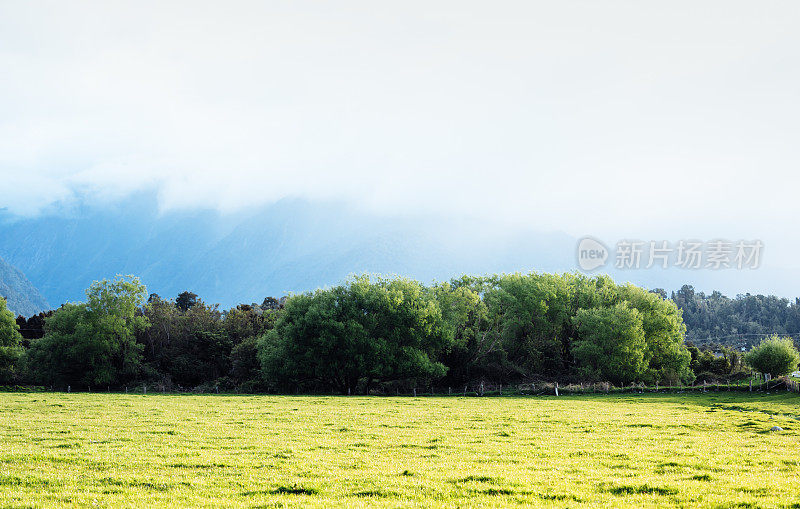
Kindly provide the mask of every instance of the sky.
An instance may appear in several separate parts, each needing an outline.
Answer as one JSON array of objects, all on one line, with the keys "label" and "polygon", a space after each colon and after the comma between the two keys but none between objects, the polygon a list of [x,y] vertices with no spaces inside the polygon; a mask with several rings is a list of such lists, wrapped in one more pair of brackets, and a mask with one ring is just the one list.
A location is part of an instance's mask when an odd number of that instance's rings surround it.
[{"label": "sky", "polygon": [[337,200],[373,214],[487,217],[509,229],[552,231],[614,239],[638,237],[647,240],[697,238],[763,239],[770,266],[800,268],[800,236],[796,235],[800,155],[800,2],[703,1],[337,2],[274,1],[244,2],[81,2],[0,0],[0,207],[17,216],[49,215],[77,201],[112,204],[142,190],[156,190],[162,211],[213,208],[224,214],[286,198]]}]

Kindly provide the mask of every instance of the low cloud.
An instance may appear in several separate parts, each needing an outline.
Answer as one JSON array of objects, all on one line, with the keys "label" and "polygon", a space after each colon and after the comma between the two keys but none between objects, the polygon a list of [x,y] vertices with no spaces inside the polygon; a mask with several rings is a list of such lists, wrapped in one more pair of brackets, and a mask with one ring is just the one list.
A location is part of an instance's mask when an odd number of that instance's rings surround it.
[{"label": "low cloud", "polygon": [[296,2],[245,3],[200,7],[195,3],[5,3],[0,7],[0,67],[9,71],[0,83],[0,206],[18,215],[33,215],[76,199],[110,201],[145,188],[157,188],[162,209],[214,208],[225,212],[295,196],[310,199],[337,199],[380,214],[429,213],[485,217],[527,227],[602,235],[647,232],[751,237],[791,230],[800,207],[793,195],[799,157],[800,71],[789,63],[800,57],[799,12],[788,4],[755,5],[744,2],[709,2],[686,16],[686,5],[570,4],[511,2],[489,8],[482,3],[325,4]]}]

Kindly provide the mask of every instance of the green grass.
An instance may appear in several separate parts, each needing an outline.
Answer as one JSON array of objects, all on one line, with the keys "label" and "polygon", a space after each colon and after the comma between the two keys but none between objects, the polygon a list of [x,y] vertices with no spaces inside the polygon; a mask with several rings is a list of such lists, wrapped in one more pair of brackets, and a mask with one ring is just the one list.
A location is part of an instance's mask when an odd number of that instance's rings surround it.
[{"label": "green grass", "polygon": [[[790,394],[637,395],[479,398],[408,398],[54,394],[0,393],[0,507],[100,506],[109,507],[489,507],[526,506],[561,507],[629,507],[800,508],[800,397]],[[777,424],[783,432],[768,431]]]}]

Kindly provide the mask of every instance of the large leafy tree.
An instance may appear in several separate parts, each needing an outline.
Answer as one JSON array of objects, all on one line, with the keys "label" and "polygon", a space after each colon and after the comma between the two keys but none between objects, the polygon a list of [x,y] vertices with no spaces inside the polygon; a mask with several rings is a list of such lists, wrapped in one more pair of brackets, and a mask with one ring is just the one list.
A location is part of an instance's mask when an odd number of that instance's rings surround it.
[{"label": "large leafy tree", "polygon": [[22,352],[20,342],[22,338],[19,331],[19,327],[12,312],[7,309],[6,300],[0,296],[0,384],[6,384],[14,381],[17,373],[18,360]]},{"label": "large leafy tree", "polygon": [[[691,380],[693,376],[689,368],[690,356],[684,344],[684,328],[679,308],[659,294],[652,293],[631,285],[618,286],[607,276],[589,277],[579,274],[544,274],[530,273],[494,276],[487,278],[463,278],[453,283],[473,289],[482,296],[487,310],[486,314],[489,333],[482,336],[500,338],[500,353],[494,357],[500,360],[501,369],[485,369],[482,374],[499,379],[521,380],[528,377],[545,376],[581,378],[586,376],[589,350],[586,341],[587,327],[579,328],[575,318],[580,312],[608,308],[624,303],[631,309],[639,312],[646,347],[642,353],[646,367],[645,371],[636,373],[636,379],[649,382],[663,381]],[[578,349],[582,358],[576,359]]]},{"label": "large leafy tree", "polygon": [[105,280],[93,283],[86,293],[87,303],[65,305],[46,320],[44,337],[33,342],[28,353],[28,365],[36,382],[52,384],[72,384],[88,386],[114,385],[135,378],[141,369],[143,347],[135,341],[135,332],[149,326],[149,321],[139,312],[147,296],[146,289],[135,276],[118,276],[113,280]]},{"label": "large leafy tree", "polygon": [[453,332],[443,319],[441,309],[433,294],[419,283],[406,279],[372,279],[363,275],[331,289],[294,296],[287,301],[285,309],[275,328],[264,336],[259,343],[259,354],[266,379],[279,381],[285,386],[331,387],[343,392],[361,387],[368,391],[375,383],[390,381],[427,381],[443,377],[448,369],[437,358],[452,346]]},{"label": "large leafy tree", "polygon": [[744,358],[748,365],[749,365],[758,372],[771,374],[773,376],[780,376],[788,374],[797,369],[800,362],[800,355],[792,342],[791,338],[781,338],[775,335],[765,339],[757,346],[747,353]]},{"label": "large leafy tree", "polygon": [[507,369],[504,377],[522,377],[534,374],[545,374],[552,375],[563,372],[567,359],[563,339],[565,328],[569,328],[569,313],[567,309],[569,290],[563,279],[556,276],[533,274],[512,274],[495,278],[485,294],[485,300],[490,311],[490,320],[499,327],[499,332],[507,358]]},{"label": "large leafy tree", "polygon": [[647,368],[645,332],[641,313],[626,303],[620,303],[613,306],[579,310],[574,319],[581,338],[575,342],[573,352],[580,375],[593,380],[606,380],[616,384],[624,384],[640,380],[645,373]]},{"label": "large leafy tree", "polygon": [[563,376],[569,373],[574,365],[572,346],[577,333],[573,319],[578,310],[608,305],[619,300],[614,283],[606,276],[591,278],[578,274],[511,274],[484,278],[479,285],[488,310],[488,320],[501,338],[505,369],[499,376],[503,379],[517,379],[534,376]]},{"label": "large leafy tree", "polygon": [[643,375],[643,380],[649,383],[664,381],[671,383],[690,382],[695,378],[690,368],[691,356],[684,343],[686,327],[683,322],[681,312],[673,302],[654,292],[649,292],[633,285],[628,284],[618,288],[619,298],[640,312],[646,344],[645,358],[648,364],[647,370]]}]

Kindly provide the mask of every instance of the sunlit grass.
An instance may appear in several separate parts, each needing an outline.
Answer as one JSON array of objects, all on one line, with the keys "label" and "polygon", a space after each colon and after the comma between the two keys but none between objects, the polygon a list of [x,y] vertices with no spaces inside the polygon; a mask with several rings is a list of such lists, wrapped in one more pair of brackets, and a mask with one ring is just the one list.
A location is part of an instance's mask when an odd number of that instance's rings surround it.
[{"label": "sunlit grass", "polygon": [[0,393],[0,505],[4,507],[94,506],[117,507],[284,507],[377,506],[384,507],[589,506],[618,507],[800,507],[800,397],[790,394],[756,395],[744,394],[457,398],[408,398],[48,394]]}]

